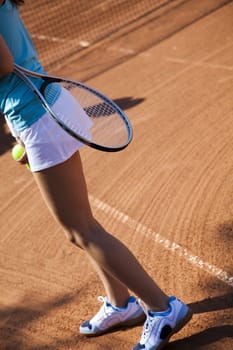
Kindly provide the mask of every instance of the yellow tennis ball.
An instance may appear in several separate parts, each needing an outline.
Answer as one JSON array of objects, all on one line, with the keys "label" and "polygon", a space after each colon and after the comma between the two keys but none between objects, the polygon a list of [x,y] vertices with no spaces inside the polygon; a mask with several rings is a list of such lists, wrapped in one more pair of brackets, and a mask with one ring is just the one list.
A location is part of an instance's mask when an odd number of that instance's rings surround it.
[{"label": "yellow tennis ball", "polygon": [[17,144],[13,147],[12,152],[12,158],[17,161],[21,161],[20,160],[23,156],[25,154],[25,150],[23,146],[19,144]]}]

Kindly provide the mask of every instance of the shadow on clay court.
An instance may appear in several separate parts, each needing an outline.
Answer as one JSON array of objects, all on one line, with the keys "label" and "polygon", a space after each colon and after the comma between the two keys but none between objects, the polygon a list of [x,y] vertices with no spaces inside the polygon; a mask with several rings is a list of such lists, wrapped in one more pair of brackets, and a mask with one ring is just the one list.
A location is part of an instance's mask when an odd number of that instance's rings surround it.
[{"label": "shadow on clay court", "polygon": [[212,298],[204,299],[204,300],[189,304],[189,305],[192,310],[194,314],[198,314],[202,313],[211,312],[219,310],[225,310],[223,309],[233,308],[233,293],[223,295]]},{"label": "shadow on clay court", "polygon": [[125,97],[123,98],[114,99],[114,101],[121,109],[126,110],[138,105],[139,104],[143,102],[146,99],[142,98]]},{"label": "shadow on clay court", "polygon": [[[26,329],[33,327],[33,323],[38,321],[38,320],[47,316],[51,313],[54,313],[58,309],[65,307],[65,305],[72,303],[74,299],[77,300],[77,293],[74,297],[70,295],[65,295],[59,298],[52,299],[51,301],[29,304],[30,296],[25,296],[17,305],[11,306],[5,308],[1,307],[0,312],[0,328],[1,326],[0,339],[1,349],[15,350],[17,349],[32,350],[39,350],[48,349],[48,344],[46,346],[42,336],[41,340],[41,344],[33,344],[32,339],[30,339],[30,334],[25,337]],[[64,338],[55,340],[49,349],[56,349],[64,343]],[[65,340],[67,343],[76,342],[76,345],[78,340],[76,336],[72,336],[72,340]]]},{"label": "shadow on clay court", "polygon": [[224,237],[224,243],[225,241],[230,244],[233,240],[233,221],[227,221],[222,223],[218,226],[217,231],[221,239]]},{"label": "shadow on clay court", "polygon": [[189,349],[190,350],[200,350],[201,347],[214,343],[221,339],[229,337],[230,338],[233,333],[233,326],[229,325],[226,325],[222,326],[212,327],[200,332],[188,337],[169,343],[169,344],[166,348],[166,349],[171,350],[187,350],[187,345]]}]

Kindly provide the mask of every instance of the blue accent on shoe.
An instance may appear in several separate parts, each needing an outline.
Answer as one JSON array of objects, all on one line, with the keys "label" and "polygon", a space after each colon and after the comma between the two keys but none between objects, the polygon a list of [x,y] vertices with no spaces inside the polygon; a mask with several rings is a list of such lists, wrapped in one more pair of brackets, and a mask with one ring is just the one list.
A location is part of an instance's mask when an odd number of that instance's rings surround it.
[{"label": "blue accent on shoe", "polygon": [[83,323],[82,322],[82,327],[88,327],[91,331],[92,327],[92,326],[90,322],[88,321],[90,320],[86,321]]},{"label": "blue accent on shoe", "polygon": [[139,343],[132,349],[135,350],[140,350],[145,349],[145,346]]},{"label": "blue accent on shoe", "polygon": [[165,339],[170,335],[172,331],[172,327],[169,325],[165,325],[162,329],[160,335],[160,339],[164,340]]}]

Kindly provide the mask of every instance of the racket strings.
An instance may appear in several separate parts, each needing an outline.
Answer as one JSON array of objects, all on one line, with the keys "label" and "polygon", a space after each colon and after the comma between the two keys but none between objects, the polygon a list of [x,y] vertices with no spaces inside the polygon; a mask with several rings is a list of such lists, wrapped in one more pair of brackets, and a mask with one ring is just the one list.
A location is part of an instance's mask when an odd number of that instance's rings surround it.
[{"label": "racket strings", "polygon": [[[89,91],[78,87],[77,85],[71,86],[69,83],[68,91],[72,94],[74,98],[82,108],[85,114],[83,117],[88,118],[91,122],[90,132],[90,136],[91,142],[101,145],[105,147],[118,147],[128,142],[129,134],[125,122],[119,112],[114,106],[114,105],[105,100]],[[68,127],[74,130],[81,134],[79,117],[77,116],[76,122],[72,123],[68,121],[66,123]]]},{"label": "racket strings", "polygon": [[115,113],[115,109],[111,106],[109,105],[105,102],[102,102],[97,105],[91,105],[85,108],[84,109],[86,113],[87,113],[90,118],[103,117],[108,117],[114,114]]},{"label": "racket strings", "polygon": [[61,87],[59,84],[55,83],[49,83],[51,84],[42,85],[40,89],[40,91],[50,106],[54,104],[54,102],[58,97],[61,91]]}]

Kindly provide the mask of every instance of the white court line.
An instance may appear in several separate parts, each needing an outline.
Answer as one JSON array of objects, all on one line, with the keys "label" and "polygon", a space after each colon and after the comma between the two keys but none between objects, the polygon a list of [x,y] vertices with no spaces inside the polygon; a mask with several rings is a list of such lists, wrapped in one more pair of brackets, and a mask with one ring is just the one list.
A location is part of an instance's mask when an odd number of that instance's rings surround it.
[{"label": "white court line", "polygon": [[193,62],[186,59],[182,59],[169,57],[166,57],[165,60],[169,62],[181,64],[185,64],[198,66],[210,68],[215,69],[221,69],[229,71],[233,71],[233,66],[217,64],[207,63],[200,61],[196,61],[198,62],[193,61]]},{"label": "white court line", "polygon": [[228,273],[214,265],[202,260],[197,256],[188,251],[187,249],[167,239],[160,234],[156,232],[144,225],[131,218],[127,215],[121,212],[98,199],[90,195],[90,200],[93,206],[106,214],[110,215],[115,218],[122,223],[126,224],[137,232],[141,235],[147,237],[151,239],[155,242],[161,245],[166,249],[179,256],[183,257],[193,265],[205,271],[214,277],[217,278],[229,286],[233,287],[233,276],[230,276]]},{"label": "white court line", "polygon": [[46,41],[56,43],[65,43],[71,45],[78,45],[84,48],[90,46],[90,44],[87,40],[83,40],[71,39],[70,40],[57,37],[52,37],[44,35],[32,34],[31,35],[33,39],[35,39],[43,41]]},{"label": "white court line", "polygon": [[65,39],[60,38],[56,37],[52,37],[44,35],[32,34],[31,35],[33,39],[35,38],[39,40],[46,41],[54,42],[58,42],[63,43],[68,41]]},{"label": "white court line", "polygon": [[147,57],[151,57],[152,55],[152,54],[146,51],[142,52],[141,53],[139,49],[138,51],[136,50],[131,49],[127,48],[121,47],[116,46],[118,47],[110,47],[106,49],[109,51],[118,52],[123,53],[127,55],[133,55],[137,54],[139,56]]}]

